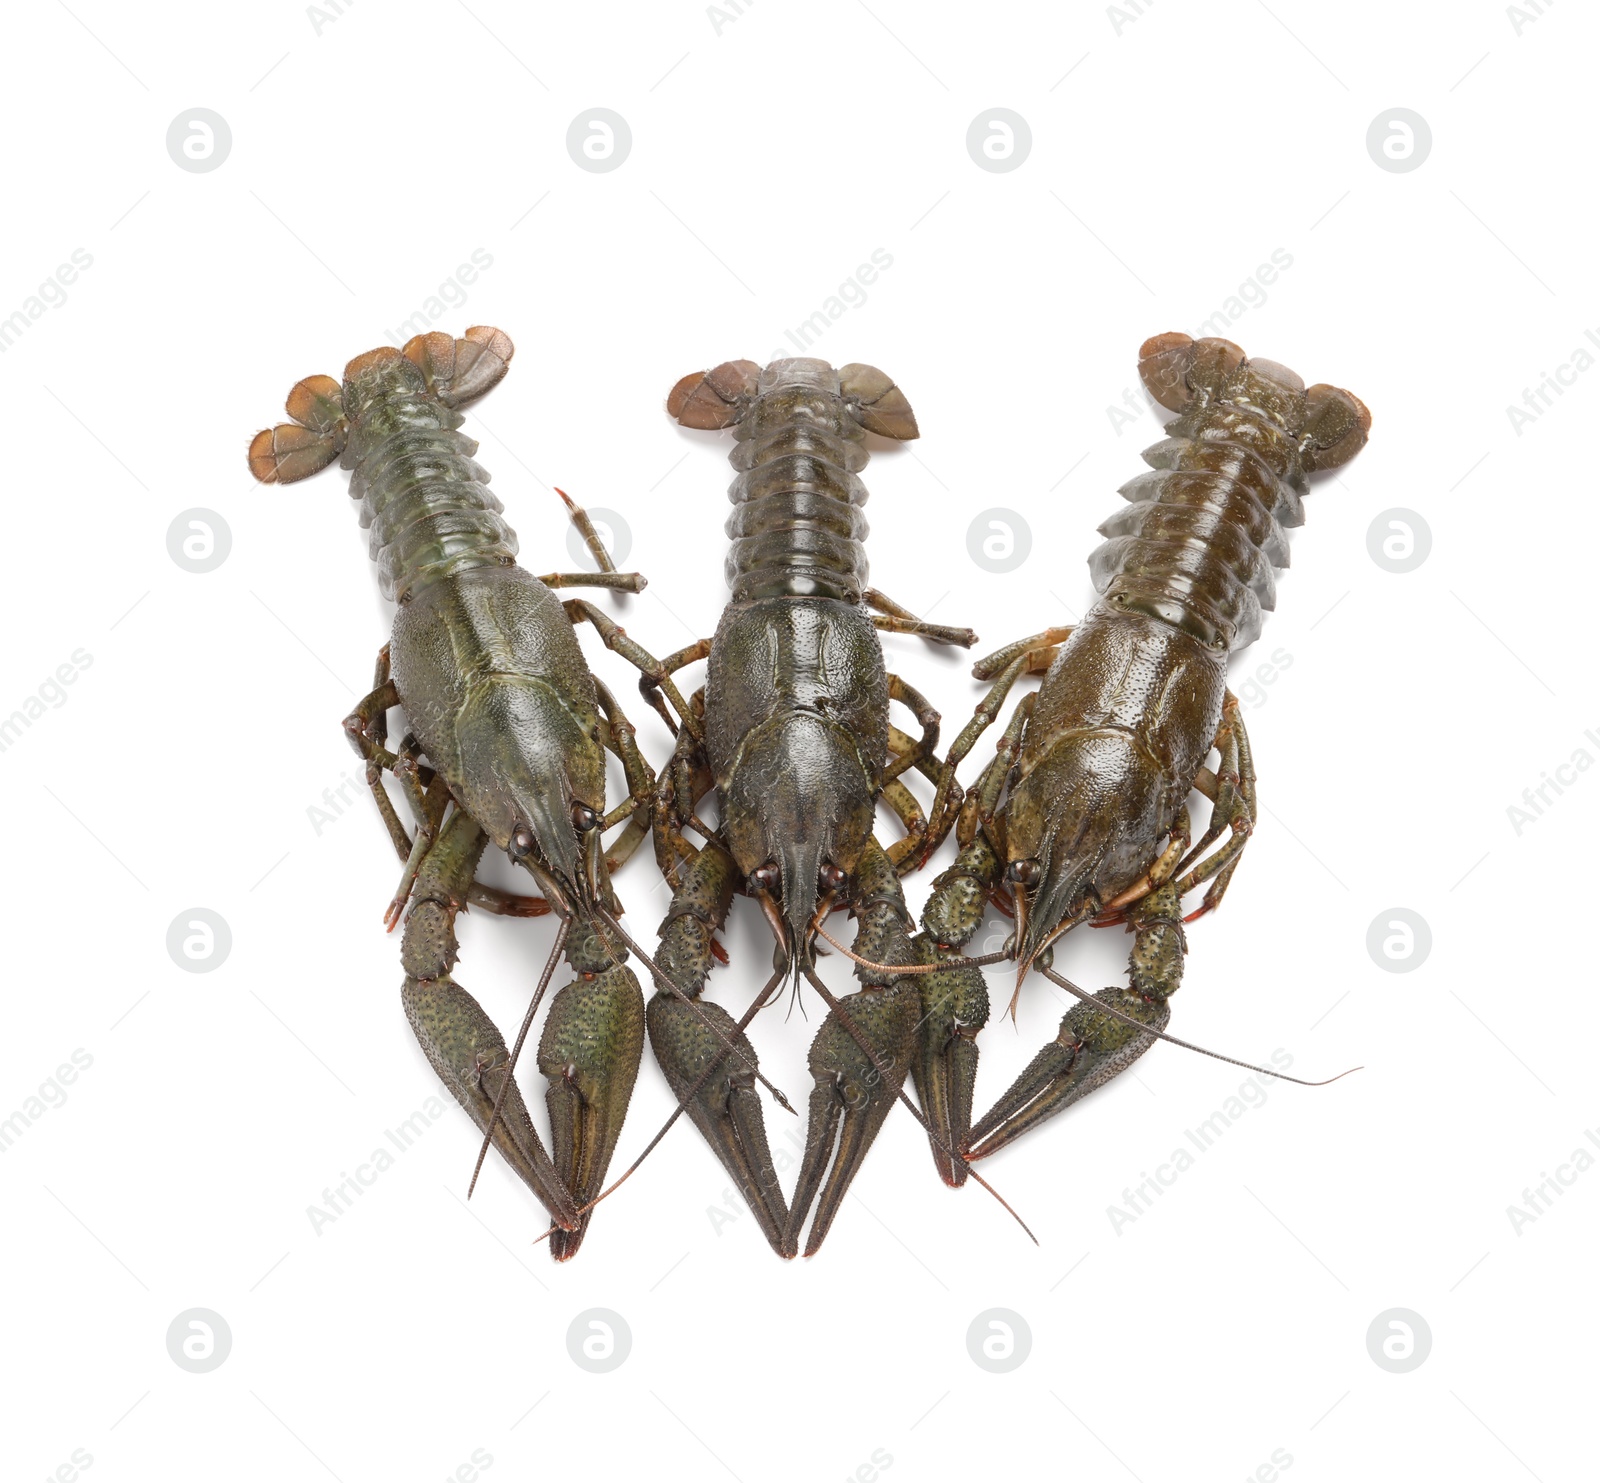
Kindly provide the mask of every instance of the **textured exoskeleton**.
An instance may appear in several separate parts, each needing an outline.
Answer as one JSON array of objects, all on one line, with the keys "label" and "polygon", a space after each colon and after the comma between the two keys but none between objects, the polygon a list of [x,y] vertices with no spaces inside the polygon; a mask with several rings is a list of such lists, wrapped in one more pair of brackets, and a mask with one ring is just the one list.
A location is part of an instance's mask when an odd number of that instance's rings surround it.
[{"label": "textured exoskeleton", "polygon": [[[1153,469],[1122,486],[1129,506],[1099,527],[1106,539],[1089,560],[1099,598],[1081,624],[1032,635],[977,663],[974,674],[995,684],[950,753],[958,760],[997,716],[1007,692],[1021,674],[1045,672],[1041,688],[1018,704],[991,763],[960,805],[958,860],[937,881],[922,920],[929,937],[947,951],[971,939],[991,897],[1014,913],[1018,992],[1032,965],[1049,971],[1052,942],[1082,921],[1125,922],[1134,933],[1130,989],[1108,989],[1096,997],[1125,1018],[1080,1002],[1064,1018],[1061,1032],[987,1115],[971,1126],[976,1034],[988,1007],[972,999],[949,1010],[934,1005],[924,1022],[918,1088],[935,1133],[933,1154],[943,1176],[958,1184],[963,1174],[940,1150],[955,1144],[971,1159],[986,1156],[1119,1073],[1155,1041],[1126,1020],[1162,1030],[1183,969],[1183,922],[1219,905],[1256,818],[1255,776],[1243,720],[1224,679],[1227,656],[1255,639],[1274,598],[1273,569],[1289,563],[1284,528],[1301,524],[1308,474],[1345,464],[1365,444],[1371,417],[1354,395],[1326,384],[1306,388],[1295,373],[1222,340],[1167,333],[1144,343],[1138,369],[1152,396],[1179,415],[1144,456]],[[1213,803],[1208,829],[1190,849],[1186,800],[1196,787]],[[1181,895],[1209,882],[1202,906],[1183,920]],[[936,824],[953,793],[946,785],[932,808]],[[1213,748],[1221,758],[1215,771],[1205,765]]]},{"label": "textured exoskeleton", "polygon": [[[678,747],[658,789],[655,841],[659,861],[677,889],[662,935],[661,960],[683,992],[698,1001],[712,961],[712,939],[737,891],[756,897],[777,938],[777,974],[738,1026],[719,1011],[718,1025],[739,1037],[735,1054],[718,1045],[684,1000],[658,995],[648,1010],[652,1046],[675,1090],[746,1198],[775,1251],[793,1257],[814,1198],[818,1208],[805,1253],[815,1252],[909,1068],[919,1007],[915,984],[858,966],[863,989],[837,1002],[814,972],[816,921],[837,905],[858,917],[857,951],[870,963],[914,964],[917,952],[897,877],[923,841],[927,821],[899,775],[913,766],[937,781],[938,716],[925,699],[885,668],[877,631],[911,632],[933,642],[971,645],[971,631],[925,624],[869,587],[865,548],[865,432],[905,441],[918,435],[910,404],[892,380],[874,367],[789,358],[763,368],[742,360],[683,378],[670,394],[667,411],[684,426],[735,432],[727,576],[732,595],[714,636],[662,661],[667,671],[708,657],[706,688],[677,720]],[[814,1078],[809,1139],[793,1208],[784,1206],[753,1089],[755,1054],[742,1030],[782,977],[792,970],[805,975],[831,1007],[810,1057]],[[879,798],[889,803],[909,832],[886,851],[872,837]],[[917,717],[923,733],[916,741],[890,725],[890,700],[903,702]],[[693,812],[700,797],[715,787],[719,825],[707,826]],[[699,851],[682,836],[687,826],[707,839]]]},{"label": "textured exoskeleton", "polygon": [[[648,833],[654,776],[633,742],[633,728],[588,668],[573,623],[591,621],[608,646],[662,681],[658,666],[599,610],[582,601],[561,602],[552,588],[583,585],[638,592],[644,579],[615,571],[582,511],[568,507],[599,562],[599,573],[534,576],[516,564],[517,544],[457,410],[495,386],[514,352],[506,334],[477,326],[458,339],[435,332],[358,356],[339,380],[317,375],[295,385],[286,407],[294,421],[260,433],[250,447],[250,470],[264,483],[287,483],[313,474],[342,454],[384,594],[398,603],[390,642],[380,654],[375,687],[344,723],[405,869],[388,915],[392,926],[410,902],[403,943],[405,1010],[424,1050],[443,1082],[551,1213],[553,1255],[562,1260],[576,1252],[618,1136],[643,1050],[643,994],[606,919],[619,911],[609,875]],[[579,976],[553,1000],[538,1054],[549,1088],[554,1158],[547,1154],[509,1069],[512,1058],[499,1031],[451,972],[457,953],[454,917],[469,905],[515,915],[559,914],[568,961]],[[473,880],[480,857],[490,843],[533,875],[540,897],[510,896]],[[631,796],[606,814],[605,749],[621,759]],[[399,819],[382,780],[386,771],[398,778],[417,818],[414,837]],[[397,752],[387,748],[387,714],[403,708],[409,733]],[[607,855],[602,832],[625,819],[628,826]]]}]

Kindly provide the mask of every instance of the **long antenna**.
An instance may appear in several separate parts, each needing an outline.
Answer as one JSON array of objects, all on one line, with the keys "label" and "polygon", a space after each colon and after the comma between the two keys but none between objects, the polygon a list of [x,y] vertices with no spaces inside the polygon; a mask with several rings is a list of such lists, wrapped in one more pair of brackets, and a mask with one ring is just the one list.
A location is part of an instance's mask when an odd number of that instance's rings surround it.
[{"label": "long antenna", "polygon": [[[1155,1028],[1121,1011],[1088,993],[1036,960],[1033,966],[1049,980],[1106,1014],[1148,1034],[1206,1056],[1278,1079],[1310,1087],[1325,1086],[1364,1067],[1356,1066],[1324,1080],[1306,1080],[1209,1050]],[[873,970],[889,974],[911,974],[935,972],[946,968],[990,966],[1010,959],[1013,955],[1005,950],[978,957],[953,955],[932,965],[880,965],[859,957],[829,934],[818,922],[813,922],[814,931],[851,961]],[[1016,1000],[1015,994],[1012,1001],[1013,1013]]]},{"label": "long antenna", "polygon": [[942,963],[894,965],[881,964],[862,958],[836,939],[822,927],[820,920],[814,919],[811,924],[812,930],[852,962],[876,972],[892,975],[922,975],[941,971],[947,965]]},{"label": "long antenna", "polygon": [[1278,1079],[1309,1087],[1325,1086],[1363,1068],[1359,1065],[1324,1080],[1307,1080],[1218,1053],[1164,1032],[1121,1011],[1090,994],[1052,970],[1035,962],[1034,966],[1049,980],[1098,1010],[1147,1034],[1214,1059]]},{"label": "long antenna", "polygon": [[938,972],[951,967],[975,967],[990,966],[1010,959],[1012,954],[1005,950],[975,958],[957,954],[931,964],[889,965],[876,963],[860,957],[826,931],[819,920],[813,920],[812,927],[815,932],[850,961],[876,972],[893,975],[911,975]]},{"label": "long antenna", "polygon": [[560,921],[552,948],[514,1044],[507,1067],[505,1078],[499,1090],[468,1189],[467,1198],[471,1198],[492,1140],[493,1132],[501,1117],[505,1101],[508,1095],[517,1061],[570,930],[570,918],[563,917]]}]

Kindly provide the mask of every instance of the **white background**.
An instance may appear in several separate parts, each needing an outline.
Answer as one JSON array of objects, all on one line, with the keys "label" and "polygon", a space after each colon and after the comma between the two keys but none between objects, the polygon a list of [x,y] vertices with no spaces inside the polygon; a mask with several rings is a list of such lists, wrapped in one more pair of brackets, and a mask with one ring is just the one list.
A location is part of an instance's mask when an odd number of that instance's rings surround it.
[{"label": "white background", "polygon": [[[1587,771],[1517,833],[1506,810],[1582,747],[1593,758],[1594,371],[1518,430],[1506,413],[1600,326],[1592,285],[1593,16],[1581,7],[1263,3],[966,7],[857,2],[576,6],[538,14],[511,4],[132,6],[77,0],[10,17],[0,319],[81,248],[93,264],[1,354],[10,530],[1,713],[20,707],[79,649],[93,661],[1,756],[8,816],[8,1030],[0,1040],[0,1117],[25,1112],[4,1154],[3,1476],[44,1479],[79,1450],[93,1480],[521,1477],[794,1480],[1048,1475],[1096,1480],[1589,1477],[1597,1174],[1565,1165],[1597,1121],[1591,880],[1600,778]],[[307,1210],[439,1089],[401,1014],[397,947],[379,921],[398,869],[364,797],[317,831],[309,811],[358,770],[339,729],[389,628],[339,472],[283,490],[251,483],[243,450],[299,376],[338,369],[419,310],[478,248],[493,262],[434,326],[501,325],[518,345],[510,376],[468,419],[533,571],[571,566],[555,484],[625,519],[649,592],[605,605],[658,653],[710,632],[722,602],[727,441],[676,430],[660,404],[678,376],[730,357],[768,358],[879,248],[893,264],[814,344],[815,354],[881,364],[911,396],[924,437],[871,463],[874,583],[918,612],[979,629],[986,649],[1083,612],[1094,533],[1161,424],[1132,389],[1142,339],[1207,321],[1279,250],[1293,261],[1227,329],[1247,350],[1356,391],[1374,412],[1369,448],[1315,491],[1262,641],[1234,661],[1261,772],[1263,819],[1222,912],[1196,925],[1173,1032],[1252,1060],[1284,1047],[1302,1075],[1366,1068],[1322,1091],[1277,1084],[1131,1224],[1107,1213],[1235,1094],[1245,1074],[1169,1047],[986,1167],[1040,1237],[1035,1248],[979,1189],[945,1190],[910,1116],[892,1116],[819,1258],[781,1265],[688,1124],[599,1215],[577,1260],[553,1266],[529,1194],[496,1164],[464,1205],[478,1135],[453,1103],[340,1219],[315,1231]],[[512,1029],[552,928],[471,917],[459,977]],[[1061,997],[1036,978],[1013,1026],[996,1016],[981,1040],[980,1112],[1057,1027]],[[888,661],[939,704],[951,738],[981,693],[962,657],[891,636]],[[182,973],[165,950],[168,924],[194,906],[222,914],[233,949],[214,973]],[[619,170],[587,174],[567,154],[568,124],[599,105],[628,120],[633,150]],[[765,975],[771,941],[741,901],[713,993],[737,1008]],[[209,174],[179,170],[164,148],[169,124],[199,106],[227,119],[232,154]],[[167,527],[193,506],[220,513],[233,535],[227,562],[198,576],[168,557]],[[964,147],[969,124],[999,106],[1029,122],[1032,154],[1010,173],[981,171]],[[633,1337],[627,1362],[597,1376],[568,1357],[568,1325],[593,1307],[623,1315]],[[817,1006],[754,1027],[766,1069],[799,1101]],[[1433,949],[1415,972],[1385,973],[1367,953],[1368,926],[1394,906],[1425,918]],[[994,1375],[968,1357],[968,1325],[993,1307],[1021,1314],[1033,1336],[1025,1364]],[[1032,555],[1006,576],[969,559],[966,528],[992,506],[1027,519]],[[1368,1355],[1368,1325],[1392,1307],[1422,1315],[1433,1345],[1420,1368],[1393,1375]],[[231,1327],[227,1362],[198,1376],[168,1358],[168,1324],[199,1306]],[[1368,125],[1400,106],[1432,126],[1427,162],[1394,174],[1368,156]],[[1369,555],[1368,527],[1398,506],[1432,529],[1429,559],[1396,576]],[[648,1052],[620,1153],[631,1158],[670,1104]],[[652,930],[666,900],[646,851],[618,880],[637,930]],[[1060,960],[1091,986],[1116,980],[1127,940],[1097,933]],[[1560,1165],[1575,1181],[1534,1221],[1507,1214]],[[93,1064],[31,1121],[28,1102],[80,1048]],[[594,667],[627,697],[632,678],[584,632]],[[643,745],[659,763],[666,738],[634,700]]]}]

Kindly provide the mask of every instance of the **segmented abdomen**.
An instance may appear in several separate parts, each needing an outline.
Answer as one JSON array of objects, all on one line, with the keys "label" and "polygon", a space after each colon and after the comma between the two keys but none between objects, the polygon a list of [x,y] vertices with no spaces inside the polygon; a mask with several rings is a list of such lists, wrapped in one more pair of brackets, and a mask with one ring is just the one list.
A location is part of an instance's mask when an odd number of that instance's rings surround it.
[{"label": "segmented abdomen", "polygon": [[360,524],[371,531],[370,548],[384,596],[403,602],[431,583],[475,567],[515,565],[517,536],[502,518],[503,505],[487,487],[490,476],[473,458],[479,444],[456,431],[465,418],[426,392],[395,389],[378,395],[354,415],[342,461],[353,472],[349,494],[362,502]]},{"label": "segmented abdomen", "polygon": [[1287,567],[1290,555],[1283,528],[1302,524],[1306,481],[1296,441],[1278,419],[1260,408],[1220,400],[1188,411],[1167,425],[1168,437],[1142,453],[1154,471],[1132,479],[1118,491],[1132,503],[1098,528],[1107,539],[1089,559],[1095,585],[1109,610],[1142,612],[1174,624],[1220,652],[1241,648],[1259,638],[1262,612],[1275,606],[1273,567]]},{"label": "segmented abdomen", "polygon": [[824,597],[857,604],[868,582],[868,565],[863,543],[869,529],[861,507],[867,499],[867,488],[855,474],[869,461],[862,433],[836,394],[790,392],[760,399],[737,428],[731,462],[741,472],[728,489],[734,508],[725,527],[732,542],[725,564],[726,579],[736,603],[770,597]]}]

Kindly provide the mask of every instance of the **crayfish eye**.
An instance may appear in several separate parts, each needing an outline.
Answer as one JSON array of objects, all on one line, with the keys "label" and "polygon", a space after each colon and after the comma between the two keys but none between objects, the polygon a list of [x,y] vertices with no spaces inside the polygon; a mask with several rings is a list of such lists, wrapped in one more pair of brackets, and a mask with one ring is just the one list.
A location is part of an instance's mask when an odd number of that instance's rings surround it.
[{"label": "crayfish eye", "polygon": [[1024,859],[1011,862],[1006,868],[1006,879],[1011,882],[1024,888],[1030,888],[1037,884],[1041,874],[1040,862],[1035,859]]},{"label": "crayfish eye", "polygon": [[587,832],[598,827],[601,821],[600,815],[593,809],[580,802],[575,802],[572,807],[571,816],[574,827],[578,832]]},{"label": "crayfish eye", "polygon": [[843,888],[848,878],[847,873],[843,868],[832,862],[824,862],[819,869],[819,885],[825,890],[835,892]]},{"label": "crayfish eye", "polygon": [[510,836],[508,851],[513,860],[520,861],[532,854],[534,847],[534,837],[526,825],[518,824],[513,829]]},{"label": "crayfish eye", "polygon": [[751,885],[758,890],[771,892],[779,885],[780,871],[776,862],[768,861],[752,872],[749,878]]}]

